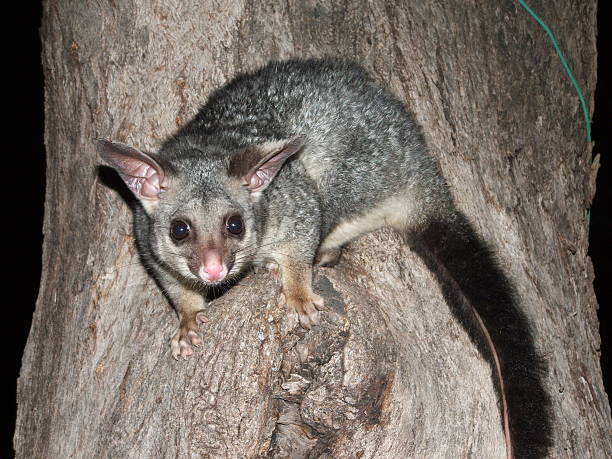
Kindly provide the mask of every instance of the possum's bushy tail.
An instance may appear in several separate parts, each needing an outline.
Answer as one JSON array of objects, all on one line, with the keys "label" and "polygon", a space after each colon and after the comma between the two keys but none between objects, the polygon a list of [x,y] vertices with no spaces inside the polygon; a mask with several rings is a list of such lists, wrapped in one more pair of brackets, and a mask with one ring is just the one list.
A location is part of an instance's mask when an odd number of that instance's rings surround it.
[{"label": "possum's bushy tail", "polygon": [[406,234],[408,241],[435,274],[442,288],[443,293],[455,316],[463,325],[482,354],[491,364],[493,377],[499,396],[508,458],[544,458],[551,444],[551,420],[550,399],[544,388],[542,380],[546,367],[537,354],[527,318],[519,307],[514,288],[499,266],[486,244],[477,234],[465,216],[455,210],[451,216],[428,224],[424,229]]}]

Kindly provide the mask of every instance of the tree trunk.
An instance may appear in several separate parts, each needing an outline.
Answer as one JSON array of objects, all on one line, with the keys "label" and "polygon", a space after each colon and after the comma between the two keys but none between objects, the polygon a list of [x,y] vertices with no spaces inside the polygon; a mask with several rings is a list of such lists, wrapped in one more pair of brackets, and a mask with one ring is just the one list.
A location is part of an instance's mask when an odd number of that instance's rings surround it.
[{"label": "tree trunk", "polygon": [[[555,410],[553,457],[605,457],[612,449],[610,407],[602,384],[592,266],[587,254],[587,210],[593,193],[595,172],[578,99],[545,33],[517,2],[443,2],[357,1],[222,2],[47,0],[43,24],[48,169],[45,222],[44,269],[39,296],[18,385],[18,417],[14,443],[18,457],[369,457],[504,457],[504,438],[490,369],[451,314],[433,276],[392,231],[379,231],[351,244],[338,267],[319,269],[315,283],[330,309],[313,331],[290,330],[278,303],[279,289],[267,273],[252,274],[210,305],[202,334],[205,343],[188,362],[172,360],[168,342],[178,319],[139,262],[131,230],[131,214],[111,180],[98,168],[93,139],[103,136],[151,150],[192,115],[212,90],[239,72],[281,57],[339,55],[359,61],[412,108],[461,208],[498,252],[503,267],[516,283],[523,307],[535,330],[537,346],[550,367],[545,381]],[[533,0],[531,6],[555,32],[592,109],[595,80],[596,0],[544,2]]]}]

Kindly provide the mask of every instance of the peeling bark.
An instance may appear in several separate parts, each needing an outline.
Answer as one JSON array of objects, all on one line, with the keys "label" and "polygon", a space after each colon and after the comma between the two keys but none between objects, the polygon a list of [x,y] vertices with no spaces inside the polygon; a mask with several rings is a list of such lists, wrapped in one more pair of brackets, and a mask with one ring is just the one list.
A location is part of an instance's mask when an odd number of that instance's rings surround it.
[{"label": "peeling bark", "polygon": [[[503,266],[516,283],[525,311],[536,331],[536,342],[550,369],[546,379],[555,412],[553,457],[604,457],[612,448],[610,410],[600,375],[598,327],[591,261],[588,257],[586,210],[590,205],[598,162],[592,164],[577,97],[544,33],[516,2],[288,2],[114,2],[47,0],[43,23],[48,170],[41,288],[18,385],[18,419],[14,438],[17,457],[504,457],[504,438],[490,369],[450,313],[432,274],[396,235],[386,229],[352,243],[337,267],[319,269],[314,282],[329,308],[319,326],[309,332],[289,328],[278,302],[279,289],[266,273],[253,274],[212,303],[202,333],[205,343],[189,361],[173,361],[167,344],[177,322],[174,314],[139,262],[131,232],[131,215],[119,185],[98,168],[93,139],[107,137],[152,150],[193,114],[211,91],[238,72],[278,58],[337,55],[360,61],[412,108],[461,208],[498,252]],[[595,1],[560,0],[553,5],[533,0],[531,5],[554,30],[591,107],[595,81]]]}]

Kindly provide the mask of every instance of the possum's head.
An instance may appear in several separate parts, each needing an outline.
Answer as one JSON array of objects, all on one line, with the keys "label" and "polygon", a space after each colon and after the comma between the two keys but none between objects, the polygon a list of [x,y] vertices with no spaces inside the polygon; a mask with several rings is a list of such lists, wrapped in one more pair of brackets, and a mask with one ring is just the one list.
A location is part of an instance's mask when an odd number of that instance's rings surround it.
[{"label": "possum's head", "polygon": [[103,159],[116,170],[143,207],[151,221],[150,247],[159,261],[184,278],[210,285],[218,284],[238,274],[256,255],[258,244],[258,222],[253,208],[261,193],[272,181],[286,160],[302,147],[301,139],[268,143],[241,149],[230,154],[212,150],[205,153],[199,150],[187,149],[157,158],[126,145],[98,139],[97,149]]}]

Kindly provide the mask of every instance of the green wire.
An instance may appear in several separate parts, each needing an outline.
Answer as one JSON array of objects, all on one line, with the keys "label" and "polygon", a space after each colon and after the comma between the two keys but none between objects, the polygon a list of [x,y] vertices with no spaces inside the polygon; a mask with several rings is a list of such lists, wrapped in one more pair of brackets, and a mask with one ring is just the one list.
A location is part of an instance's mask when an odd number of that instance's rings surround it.
[{"label": "green wire", "polygon": [[549,28],[535,12],[522,0],[517,0],[533,18],[537,21],[547,34],[552,42],[555,49],[560,59],[562,64],[566,71],[579,97],[584,115],[586,125],[587,141],[591,143],[591,125],[587,105],[579,85],[575,79],[562,53],[554,36]]},{"label": "green wire", "polygon": [[[540,25],[545,31],[551,40],[564,68],[570,79],[579,97],[584,115],[586,126],[587,141],[591,143],[591,125],[588,111],[586,103],[579,85],[575,79],[560,49],[554,36],[549,28],[523,0],[517,0],[525,9]],[[590,222],[591,214],[590,209],[587,209],[586,215],[587,221],[587,228],[590,228]]]}]

